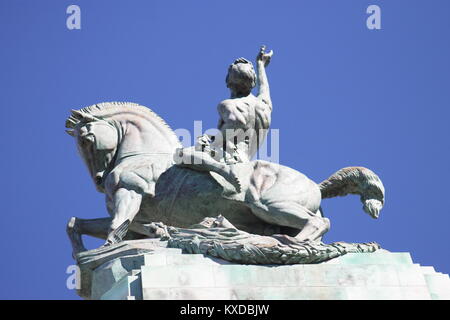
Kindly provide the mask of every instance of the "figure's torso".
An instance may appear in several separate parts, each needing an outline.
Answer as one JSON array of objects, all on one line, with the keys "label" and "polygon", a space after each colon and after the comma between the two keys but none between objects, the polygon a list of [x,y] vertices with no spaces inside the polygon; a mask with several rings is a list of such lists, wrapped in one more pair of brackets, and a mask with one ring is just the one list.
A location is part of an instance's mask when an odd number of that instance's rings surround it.
[{"label": "figure's torso", "polygon": [[[259,147],[264,140],[271,123],[271,113],[272,109],[271,105],[251,94],[248,96],[240,98],[227,99],[221,102],[218,107],[218,111],[220,116],[218,127],[227,143],[227,152],[231,153],[235,152],[242,162],[248,162],[256,153]],[[247,133],[243,137],[227,137],[226,130],[237,130],[239,129]],[[234,147],[237,150],[230,150]]]}]

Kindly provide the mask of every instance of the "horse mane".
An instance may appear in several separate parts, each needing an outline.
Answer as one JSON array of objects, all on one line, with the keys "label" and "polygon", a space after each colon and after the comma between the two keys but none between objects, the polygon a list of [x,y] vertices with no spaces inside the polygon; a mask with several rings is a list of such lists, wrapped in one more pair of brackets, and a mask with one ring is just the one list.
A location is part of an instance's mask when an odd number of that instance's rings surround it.
[{"label": "horse mane", "polygon": [[147,116],[155,120],[164,127],[167,128],[179,144],[179,139],[172,129],[167,123],[164,119],[162,119],[159,115],[149,108],[136,103],[130,102],[103,102],[96,104],[92,105],[82,108],[78,110],[72,110],[72,115],[69,116],[66,121],[66,128],[73,130],[77,124],[83,121],[83,119],[88,118],[94,119],[95,118],[103,119],[109,116],[111,112],[123,110],[128,110],[133,111],[139,113],[143,116]]}]

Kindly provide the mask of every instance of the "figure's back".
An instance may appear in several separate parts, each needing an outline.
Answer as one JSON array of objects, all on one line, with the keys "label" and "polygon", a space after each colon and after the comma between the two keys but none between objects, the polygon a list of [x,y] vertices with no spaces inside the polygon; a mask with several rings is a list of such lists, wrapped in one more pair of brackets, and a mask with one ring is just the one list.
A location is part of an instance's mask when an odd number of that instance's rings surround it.
[{"label": "figure's back", "polygon": [[265,138],[271,122],[271,107],[260,99],[251,94],[241,98],[228,99],[221,102],[218,107],[218,111],[221,117],[219,124],[219,128],[222,132],[223,136],[227,139],[226,132],[227,129],[236,130],[240,129],[246,132],[245,136],[228,137],[228,144],[237,147],[237,152],[242,161],[250,161],[255,154]]}]

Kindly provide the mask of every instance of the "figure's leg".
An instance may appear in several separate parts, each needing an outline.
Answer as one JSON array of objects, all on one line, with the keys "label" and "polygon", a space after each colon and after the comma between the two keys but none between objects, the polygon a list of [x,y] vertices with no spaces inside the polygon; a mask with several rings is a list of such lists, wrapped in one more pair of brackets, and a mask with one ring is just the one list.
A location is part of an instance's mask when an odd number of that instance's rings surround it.
[{"label": "figure's leg", "polygon": [[212,157],[206,152],[198,151],[191,147],[191,148],[180,149],[174,158],[175,162],[179,165],[185,167],[190,168],[197,171],[210,172],[210,171],[215,172],[224,177],[227,181],[233,185],[238,193],[241,192],[241,185],[237,176],[233,169],[233,165],[223,163],[216,160]]},{"label": "figure's leg", "polygon": [[320,216],[320,214],[314,213],[309,210],[298,203],[293,201],[280,201],[263,204],[258,201],[251,205],[250,207],[253,213],[259,218],[270,224],[291,227],[301,231],[294,237],[300,241],[320,241],[322,235],[328,231],[330,227],[329,220]]}]

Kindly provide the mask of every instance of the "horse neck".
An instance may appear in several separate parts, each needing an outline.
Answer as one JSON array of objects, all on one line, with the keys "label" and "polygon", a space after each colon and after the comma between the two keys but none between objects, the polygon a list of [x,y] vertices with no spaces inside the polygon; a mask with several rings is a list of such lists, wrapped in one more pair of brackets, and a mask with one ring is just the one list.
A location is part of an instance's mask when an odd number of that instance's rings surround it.
[{"label": "horse neck", "polygon": [[120,122],[119,135],[119,148],[118,146],[116,161],[132,156],[144,155],[147,156],[152,155],[156,157],[161,156],[168,161],[172,161],[175,150],[181,146],[176,136],[170,128],[156,119],[135,118]]}]

